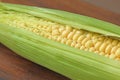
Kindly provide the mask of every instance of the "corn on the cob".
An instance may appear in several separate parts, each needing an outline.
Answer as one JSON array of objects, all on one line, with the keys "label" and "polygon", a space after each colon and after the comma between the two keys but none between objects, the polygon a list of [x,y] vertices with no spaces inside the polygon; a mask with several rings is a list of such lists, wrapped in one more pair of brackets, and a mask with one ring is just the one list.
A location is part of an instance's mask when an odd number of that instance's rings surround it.
[{"label": "corn on the cob", "polygon": [[[120,61],[120,32],[115,32],[120,30],[118,26],[91,18],[83,16],[79,16],[75,14],[60,11],[56,11],[52,10],[25,6],[6,4],[1,4],[0,9],[0,23],[8,25],[9,27],[2,25],[0,27],[0,37],[1,37],[0,41],[7,46],[20,55],[33,61],[60,73],[72,79],[78,80],[82,79],[84,80],[88,80],[87,77],[88,76],[90,80],[92,79],[97,80],[102,80],[100,79],[109,80],[107,79],[112,80],[112,79],[119,80],[120,75],[120,64],[116,61]],[[42,54],[37,55],[39,54],[32,55],[36,49],[36,53],[44,53]],[[22,44],[26,48],[31,49],[30,51],[22,48]],[[47,58],[51,60],[51,61],[46,62],[44,58]],[[95,21],[98,23],[94,24],[89,20]],[[72,22],[73,19],[73,21],[80,20],[79,24],[78,21],[76,23]],[[30,56],[27,56],[27,52],[31,52]],[[72,14],[74,19],[69,18]],[[66,73],[62,68],[63,67],[65,67],[66,71]],[[31,9],[35,10],[31,13],[30,11]],[[32,56],[37,58],[33,60]],[[103,27],[105,26],[109,26],[109,28]],[[8,42],[8,39],[13,41]],[[50,51],[54,51],[55,48],[55,52],[48,52]],[[102,22],[103,26],[100,26]],[[102,69],[103,66],[105,69]],[[41,13],[37,12],[41,11]],[[84,19],[88,19],[88,21],[86,20]],[[24,44],[21,42],[25,42]],[[60,14],[63,13],[64,15]],[[45,50],[48,49],[49,51]],[[65,16],[68,15],[68,17]],[[50,40],[51,43],[49,43]],[[53,16],[54,18],[51,17]],[[7,31],[9,32],[4,32]],[[49,53],[51,54],[46,54]],[[97,54],[92,54],[95,53]],[[40,57],[41,59],[38,58]],[[107,57],[109,58],[104,58]],[[103,76],[106,75],[105,77]]]}]

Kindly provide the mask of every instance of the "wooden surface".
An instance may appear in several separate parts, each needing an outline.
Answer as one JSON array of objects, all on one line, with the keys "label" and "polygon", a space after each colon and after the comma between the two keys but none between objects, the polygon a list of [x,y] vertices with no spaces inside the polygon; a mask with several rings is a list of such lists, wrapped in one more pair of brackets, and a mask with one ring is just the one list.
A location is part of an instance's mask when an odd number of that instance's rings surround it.
[{"label": "wooden surface", "polygon": [[[0,45],[0,80],[71,80],[61,75],[51,71],[43,67],[29,61],[17,55],[13,52],[1,44]],[[36,6],[52,8],[57,9],[68,11],[72,12],[89,16],[97,18],[103,20],[111,22],[115,24],[116,24],[120,25],[120,14],[114,13],[103,9],[95,6],[91,4],[84,2],[80,0],[1,0],[4,2],[14,3],[21,4],[31,5]]]},{"label": "wooden surface", "polygon": [[120,7],[120,0],[83,0],[97,6],[101,7],[108,10],[112,11],[116,13],[119,13],[120,15],[120,9],[119,11]]}]

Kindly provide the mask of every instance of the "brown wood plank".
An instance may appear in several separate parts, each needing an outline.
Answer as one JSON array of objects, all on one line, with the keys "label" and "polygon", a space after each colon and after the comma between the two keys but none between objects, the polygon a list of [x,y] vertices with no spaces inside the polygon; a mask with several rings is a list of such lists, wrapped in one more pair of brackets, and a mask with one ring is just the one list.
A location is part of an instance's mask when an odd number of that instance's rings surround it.
[{"label": "brown wood plank", "polygon": [[[17,55],[13,52],[1,44],[0,45],[0,80],[69,80],[68,78],[64,77],[61,75],[47,69],[43,67],[29,61]],[[120,25],[120,14],[114,13],[107,10],[105,10],[101,8],[80,0],[1,0],[4,2],[14,3],[19,4],[23,4],[35,6],[51,8],[63,10],[76,13],[85,15],[97,18],[103,20],[111,22],[115,24],[116,24]]]},{"label": "brown wood plank", "polygon": [[38,65],[31,62],[17,55],[13,52],[5,47],[1,44],[0,45],[0,80],[2,79],[5,80],[3,79],[8,80],[70,80],[60,75],[45,68],[41,66],[38,66]]}]

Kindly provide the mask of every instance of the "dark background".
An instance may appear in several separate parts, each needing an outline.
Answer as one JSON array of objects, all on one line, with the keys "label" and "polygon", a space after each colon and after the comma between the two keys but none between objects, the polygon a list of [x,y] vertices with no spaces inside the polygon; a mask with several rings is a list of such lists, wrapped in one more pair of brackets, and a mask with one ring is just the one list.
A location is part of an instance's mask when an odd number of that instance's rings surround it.
[{"label": "dark background", "polygon": [[[93,17],[106,21],[119,25],[120,25],[120,4],[120,0],[1,0],[2,2],[6,2],[20,4],[32,5],[33,6],[45,7],[57,9],[63,10],[76,13]],[[71,80],[61,75],[47,69],[43,67],[29,61],[17,55],[13,52],[1,44],[0,45],[0,80]]]}]

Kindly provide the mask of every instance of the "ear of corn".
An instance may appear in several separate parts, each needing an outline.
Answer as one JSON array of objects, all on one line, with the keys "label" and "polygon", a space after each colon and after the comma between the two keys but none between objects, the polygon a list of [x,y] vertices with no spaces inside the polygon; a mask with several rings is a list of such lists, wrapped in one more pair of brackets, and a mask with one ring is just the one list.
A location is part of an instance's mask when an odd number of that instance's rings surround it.
[{"label": "ear of corn", "polygon": [[[115,59],[120,60],[119,43],[120,43],[119,39],[120,35],[120,28],[116,25],[102,21],[98,20],[92,18],[79,15],[62,11],[40,8],[33,7],[20,5],[6,4],[1,3],[0,8],[0,38],[0,42],[18,54],[36,63],[46,67],[61,74],[70,78],[70,79],[77,80],[111,80],[116,79],[114,80],[119,80],[120,74],[120,62],[115,60]],[[99,55],[109,56],[109,58],[104,57]],[[108,44],[102,44],[101,40],[102,41],[103,41]],[[74,32],[74,36],[68,36],[73,34]],[[94,42],[94,44],[91,44],[91,41]],[[112,41],[112,45],[108,45],[111,43]],[[51,28],[47,30],[46,31],[47,28]],[[81,44],[75,44],[77,43],[75,42],[79,43]],[[99,50],[96,52],[97,48]],[[99,54],[94,54],[94,53],[98,53]],[[52,37],[47,37],[50,36]],[[78,39],[79,36],[79,41]],[[100,39],[95,39],[98,38]],[[113,59],[108,59],[111,58]]]}]

